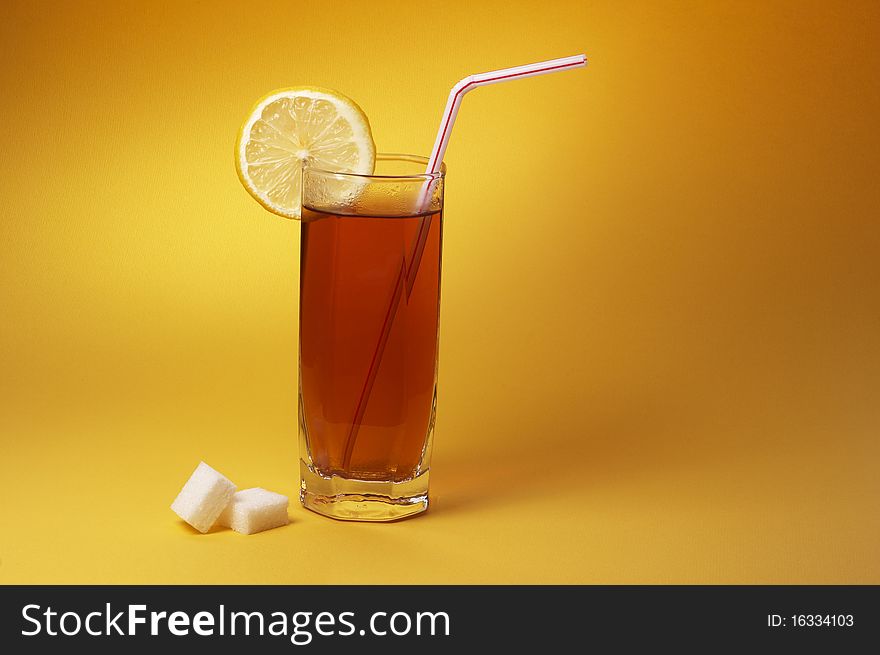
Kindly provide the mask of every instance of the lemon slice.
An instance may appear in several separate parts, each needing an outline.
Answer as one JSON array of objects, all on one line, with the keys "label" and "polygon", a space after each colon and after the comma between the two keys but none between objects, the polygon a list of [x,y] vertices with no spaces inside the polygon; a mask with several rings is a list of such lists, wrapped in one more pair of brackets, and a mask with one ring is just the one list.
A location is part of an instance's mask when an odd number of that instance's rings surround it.
[{"label": "lemon slice", "polygon": [[375,147],[367,117],[356,103],[335,91],[313,87],[294,87],[271,92],[258,102],[241,128],[236,145],[235,156],[236,167],[240,180],[249,193],[269,211],[288,218],[301,218],[301,200],[302,166],[306,163],[328,170],[346,173],[372,174],[375,161]]}]

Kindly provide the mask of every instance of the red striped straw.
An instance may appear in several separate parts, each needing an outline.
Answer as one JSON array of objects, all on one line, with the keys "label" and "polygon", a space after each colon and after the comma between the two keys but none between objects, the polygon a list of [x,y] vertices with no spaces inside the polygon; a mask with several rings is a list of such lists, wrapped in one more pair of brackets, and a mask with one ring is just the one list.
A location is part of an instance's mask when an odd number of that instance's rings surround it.
[{"label": "red striped straw", "polygon": [[[584,54],[571,56],[471,75],[462,79],[451,88],[445,108],[426,170],[426,174],[435,174],[439,172],[447,149],[453,125],[463,98],[466,93],[478,87],[518,79],[572,69],[584,67],[587,61]],[[419,206],[420,210],[426,210],[436,181],[432,181],[425,184],[420,195]]]},{"label": "red striped straw", "polygon": [[[428,175],[439,173],[448,144],[454,122],[464,95],[470,90],[491,84],[582,67],[586,65],[586,55],[580,54],[572,56],[476,74],[463,78],[451,89],[426,171]],[[428,214],[422,221],[413,243],[409,266],[404,261],[393,290],[380,335],[356,409],[346,442],[343,458],[343,469],[350,473],[351,460],[357,436],[383,356],[399,304],[404,293],[409,297],[426,244],[430,223]],[[424,183],[417,208],[422,212],[428,212],[433,186],[436,180]]]},{"label": "red striped straw", "polygon": [[506,81],[583,67],[586,65],[586,55],[581,54],[572,56],[476,74],[464,78],[454,85],[450,92],[445,109],[426,171],[429,174],[439,172],[448,144],[453,124],[464,96],[468,92],[479,87]]}]

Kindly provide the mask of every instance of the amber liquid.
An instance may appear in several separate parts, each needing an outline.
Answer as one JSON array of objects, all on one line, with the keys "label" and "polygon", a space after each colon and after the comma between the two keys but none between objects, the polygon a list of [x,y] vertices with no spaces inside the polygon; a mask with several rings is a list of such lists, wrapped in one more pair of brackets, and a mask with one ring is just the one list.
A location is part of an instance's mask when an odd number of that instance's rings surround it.
[{"label": "amber liquid", "polygon": [[300,418],[312,464],[317,473],[359,479],[403,481],[419,473],[426,441],[433,426],[438,339],[442,219],[440,213],[407,217],[349,216],[320,212],[303,207],[302,219],[300,298]]}]

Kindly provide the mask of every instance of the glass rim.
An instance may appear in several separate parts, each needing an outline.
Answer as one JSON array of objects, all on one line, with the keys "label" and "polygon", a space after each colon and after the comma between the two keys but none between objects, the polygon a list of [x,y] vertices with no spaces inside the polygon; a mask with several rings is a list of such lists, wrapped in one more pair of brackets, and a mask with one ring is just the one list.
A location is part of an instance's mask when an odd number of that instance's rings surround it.
[{"label": "glass rim", "polygon": [[[349,178],[383,180],[418,180],[427,181],[443,179],[446,173],[446,162],[441,163],[440,171],[435,173],[417,173],[402,175],[389,175],[365,174],[327,170],[316,166],[310,166],[307,162],[303,167],[303,173],[312,172],[330,175],[340,178]],[[383,161],[401,161],[421,164],[427,166],[429,159],[423,156],[403,153],[376,153],[376,162]]]}]

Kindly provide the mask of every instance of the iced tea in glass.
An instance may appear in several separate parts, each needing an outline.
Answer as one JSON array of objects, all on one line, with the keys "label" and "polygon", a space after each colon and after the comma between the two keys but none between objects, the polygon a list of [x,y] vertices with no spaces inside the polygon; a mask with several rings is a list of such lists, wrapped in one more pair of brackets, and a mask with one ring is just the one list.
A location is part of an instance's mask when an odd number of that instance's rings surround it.
[{"label": "iced tea in glass", "polygon": [[303,170],[300,299],[299,415],[300,429],[301,499],[306,508],[337,519],[378,521],[398,519],[424,511],[428,505],[428,479],[436,403],[444,171],[425,174],[427,159],[418,156],[379,154],[373,175],[340,173],[307,167]]}]

